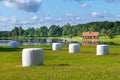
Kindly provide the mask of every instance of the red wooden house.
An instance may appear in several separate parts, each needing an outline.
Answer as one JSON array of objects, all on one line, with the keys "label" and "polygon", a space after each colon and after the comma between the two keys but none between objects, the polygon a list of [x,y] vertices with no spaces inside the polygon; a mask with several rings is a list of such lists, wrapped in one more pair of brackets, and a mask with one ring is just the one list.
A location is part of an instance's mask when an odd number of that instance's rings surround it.
[{"label": "red wooden house", "polygon": [[99,37],[99,33],[97,32],[83,32],[82,35],[82,40],[83,38],[82,45],[85,46],[96,46],[98,44],[95,39],[98,39]]},{"label": "red wooden house", "polygon": [[98,39],[99,35],[99,32],[83,32],[82,34],[82,38],[85,39]]}]

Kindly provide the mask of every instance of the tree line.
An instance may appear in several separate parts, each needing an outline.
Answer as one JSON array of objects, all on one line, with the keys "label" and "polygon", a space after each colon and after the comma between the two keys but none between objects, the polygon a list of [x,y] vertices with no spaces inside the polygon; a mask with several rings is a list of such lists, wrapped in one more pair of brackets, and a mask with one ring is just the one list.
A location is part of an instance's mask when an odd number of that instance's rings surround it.
[{"label": "tree line", "polygon": [[38,28],[31,27],[27,29],[26,30],[21,27],[22,26],[18,27],[13,27],[15,28],[10,31],[0,31],[0,37],[7,37],[22,36],[33,36],[48,37],[66,37],[66,36],[71,38],[75,36],[82,36],[82,32],[88,32],[86,31],[96,32],[100,32],[98,33],[102,36],[108,36],[110,38],[114,38],[115,35],[120,35],[120,23],[119,21],[113,22],[105,21],[101,21],[103,22],[92,22],[84,24],[71,25],[68,23],[62,26],[56,25],[52,25],[48,28],[47,26],[42,26]]}]

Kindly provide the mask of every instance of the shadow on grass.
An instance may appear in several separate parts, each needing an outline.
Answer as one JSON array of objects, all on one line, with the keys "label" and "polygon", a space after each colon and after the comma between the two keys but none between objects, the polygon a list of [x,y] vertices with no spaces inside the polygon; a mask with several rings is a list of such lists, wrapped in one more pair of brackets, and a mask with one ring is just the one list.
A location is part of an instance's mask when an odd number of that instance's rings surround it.
[{"label": "shadow on grass", "polygon": [[20,51],[24,48],[14,48],[4,47],[0,47],[0,51],[5,52],[11,52],[16,51]]},{"label": "shadow on grass", "polygon": [[53,50],[51,49],[43,49],[46,50]]},{"label": "shadow on grass", "polygon": [[43,49],[46,50],[57,51],[68,51],[68,49],[64,49],[58,50],[47,49]]},{"label": "shadow on grass", "polygon": [[119,53],[113,53],[110,55],[120,55]]},{"label": "shadow on grass", "polygon": [[114,45],[120,46],[120,43],[110,42],[98,42],[99,44],[103,44]]},{"label": "shadow on grass", "polygon": [[85,54],[84,53],[86,54],[91,53],[92,53],[94,52],[87,51],[85,52],[81,51],[81,53]]},{"label": "shadow on grass", "polygon": [[71,64],[46,64],[48,65],[43,65],[46,66],[69,66]]}]

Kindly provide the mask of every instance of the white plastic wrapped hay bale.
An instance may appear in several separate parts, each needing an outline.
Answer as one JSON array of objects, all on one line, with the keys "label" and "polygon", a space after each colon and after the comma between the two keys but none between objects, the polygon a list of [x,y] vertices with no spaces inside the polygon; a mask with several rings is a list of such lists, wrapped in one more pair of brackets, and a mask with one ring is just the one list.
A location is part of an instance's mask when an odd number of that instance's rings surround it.
[{"label": "white plastic wrapped hay bale", "polygon": [[80,52],[80,44],[76,43],[71,43],[73,44],[69,44],[69,53],[73,53]]},{"label": "white plastic wrapped hay bale", "polygon": [[32,66],[43,65],[44,63],[44,53],[43,49],[39,48],[25,48],[27,49],[23,49],[22,52],[22,66]]},{"label": "white plastic wrapped hay bale", "polygon": [[17,41],[10,41],[10,47],[13,48],[18,48],[19,46],[19,42]]},{"label": "white plastic wrapped hay bale", "polygon": [[60,43],[53,43],[52,46],[52,50],[55,50],[53,51],[57,50],[61,50],[62,44]]},{"label": "white plastic wrapped hay bale", "polygon": [[95,55],[108,55],[109,53],[109,49],[108,45],[97,45],[97,54]]}]

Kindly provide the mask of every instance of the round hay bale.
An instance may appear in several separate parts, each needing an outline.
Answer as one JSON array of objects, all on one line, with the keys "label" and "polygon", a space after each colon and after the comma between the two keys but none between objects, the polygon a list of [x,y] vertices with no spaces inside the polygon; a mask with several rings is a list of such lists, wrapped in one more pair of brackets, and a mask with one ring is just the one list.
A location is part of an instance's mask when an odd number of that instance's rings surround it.
[{"label": "round hay bale", "polygon": [[69,44],[69,53],[73,53],[80,52],[80,44],[76,43],[71,43],[73,44]]},{"label": "round hay bale", "polygon": [[25,48],[27,49],[23,49],[22,52],[22,65],[25,66],[32,66],[43,65],[44,63],[44,53],[43,49],[39,48]]},{"label": "round hay bale", "polygon": [[55,50],[53,51],[57,50],[61,50],[62,44],[60,43],[53,43],[52,46],[52,50]]},{"label": "round hay bale", "polygon": [[10,47],[13,48],[18,48],[19,46],[19,42],[17,41],[11,41],[10,43]]},{"label": "round hay bale", "polygon": [[109,50],[107,49],[109,49],[108,45],[97,45],[97,54],[95,55],[105,55],[109,54]]}]

